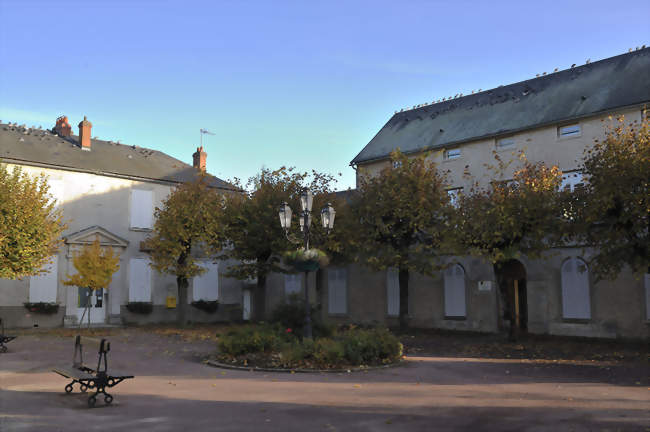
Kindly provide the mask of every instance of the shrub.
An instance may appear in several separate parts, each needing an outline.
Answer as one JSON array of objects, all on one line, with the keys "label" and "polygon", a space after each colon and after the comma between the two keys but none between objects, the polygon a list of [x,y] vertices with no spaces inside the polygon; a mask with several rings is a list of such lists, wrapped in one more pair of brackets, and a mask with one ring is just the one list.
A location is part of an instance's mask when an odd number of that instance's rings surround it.
[{"label": "shrub", "polygon": [[398,360],[402,354],[402,346],[398,339],[386,329],[375,329],[369,330],[353,329],[343,334],[342,344],[345,352],[345,358],[352,364],[359,364],[388,363]]},{"label": "shrub", "polygon": [[[304,301],[300,296],[293,294],[288,297],[288,301],[277,306],[273,312],[271,318],[271,322],[277,323],[286,329],[291,329],[291,334],[296,337],[301,338],[304,332],[304,328],[306,319],[306,315],[304,305]],[[320,322],[318,318],[318,308],[311,306],[311,312],[312,326],[313,334],[315,338],[332,336],[334,332],[334,327]]]},{"label": "shrub", "polygon": [[194,301],[190,304],[196,308],[210,314],[214,313],[218,310],[219,302],[220,301],[215,301],[197,300],[199,301]]},{"label": "shrub", "polygon": [[315,362],[321,366],[329,366],[341,364],[344,359],[344,348],[341,342],[337,340],[327,338],[324,338],[316,340],[313,356]]},{"label": "shrub", "polygon": [[270,326],[247,326],[232,331],[220,337],[218,345],[221,353],[234,356],[251,353],[279,351],[283,343],[287,341],[287,336],[281,332],[279,328]]},{"label": "shrub", "polygon": [[153,306],[151,302],[130,302],[126,304],[127,311],[128,310],[133,313],[146,314],[148,314],[152,312],[153,308]]}]

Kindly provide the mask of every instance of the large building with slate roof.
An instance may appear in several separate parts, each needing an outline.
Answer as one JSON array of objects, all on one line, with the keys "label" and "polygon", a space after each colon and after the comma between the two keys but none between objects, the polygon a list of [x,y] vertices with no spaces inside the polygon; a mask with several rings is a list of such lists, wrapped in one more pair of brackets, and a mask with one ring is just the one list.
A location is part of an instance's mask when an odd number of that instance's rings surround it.
[{"label": "large building with slate roof", "polygon": [[[583,152],[594,140],[603,138],[610,116],[624,115],[628,122],[641,121],[650,105],[650,49],[642,48],[625,54],[547,74],[521,82],[419,105],[395,113],[351,162],[358,175],[376,175],[380,170],[390,167],[389,155],[395,148],[412,155],[424,153],[449,175],[449,193],[453,195],[468,187],[470,181],[463,174],[467,170],[482,183],[492,179],[484,164],[494,162],[494,151],[503,159],[513,158],[522,150],[528,159],[558,166],[564,173],[564,186],[572,188],[584,181],[578,168]],[[646,338],[650,319],[650,275],[639,278],[625,272],[615,281],[594,281],[589,271],[589,253],[578,249],[559,250],[548,261],[534,261],[523,257],[512,264],[508,286],[497,287],[491,264],[469,257],[451,258],[455,264],[433,278],[412,274],[409,284],[409,317],[411,326],[493,332],[508,328],[511,309],[518,303],[521,329],[534,333],[584,336]],[[324,278],[323,315],[331,321],[376,322],[396,324],[400,301],[397,271],[376,272],[353,264],[341,269],[332,269],[334,276]],[[514,298],[514,280],[517,280],[517,302]]]},{"label": "large building with slate roof", "polygon": [[[141,249],[141,244],[153,227],[153,212],[176,185],[194,180],[201,171],[205,171],[207,154],[199,147],[193,157],[193,165],[189,165],[160,151],[91,138],[92,124],[85,118],[79,124],[79,135],[74,135],[66,117],[59,117],[53,129],[48,130],[9,123],[0,123],[0,161],[11,169],[17,166],[30,175],[46,174],[50,187],[50,193],[63,213],[68,228],[64,234],[65,243],[43,275],[14,280],[0,279],[0,314],[6,326],[17,327],[75,325],[83,314],[86,303],[91,302],[90,317],[93,324],[169,321],[175,320],[174,301],[177,296],[176,282],[172,276],[158,274],[150,268],[146,251]],[[61,280],[74,271],[70,258],[79,248],[99,238],[101,246],[115,249],[120,255],[120,266],[108,290],[91,295],[83,288],[63,286]],[[233,313],[241,318],[241,283],[220,276],[218,265],[206,259],[203,263],[208,271],[190,284],[189,300],[219,300],[223,306],[215,316],[191,307],[191,321],[208,321],[229,319]],[[26,303],[58,303],[60,311],[53,315],[43,315],[25,308]],[[146,315],[130,313],[127,304],[144,301],[153,305],[153,313]],[[235,187],[220,179],[208,175],[209,185],[225,193],[236,191]]]}]

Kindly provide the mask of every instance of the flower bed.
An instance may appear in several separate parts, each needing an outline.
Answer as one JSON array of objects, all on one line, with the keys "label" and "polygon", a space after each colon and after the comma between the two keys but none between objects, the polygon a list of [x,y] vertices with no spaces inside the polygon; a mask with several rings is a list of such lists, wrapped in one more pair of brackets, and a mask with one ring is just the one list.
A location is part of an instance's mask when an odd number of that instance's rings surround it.
[{"label": "flower bed", "polygon": [[349,327],[336,330],[332,336],[313,339],[301,339],[291,330],[278,325],[250,325],[234,330],[219,338],[219,353],[215,359],[221,363],[240,366],[266,368],[335,369],[392,364],[398,362],[402,355],[402,346],[398,339],[387,330],[382,328],[372,329],[364,329]]},{"label": "flower bed", "polygon": [[59,305],[57,303],[39,302],[29,303],[24,303],[25,308],[31,312],[51,315],[57,313],[59,309]]}]

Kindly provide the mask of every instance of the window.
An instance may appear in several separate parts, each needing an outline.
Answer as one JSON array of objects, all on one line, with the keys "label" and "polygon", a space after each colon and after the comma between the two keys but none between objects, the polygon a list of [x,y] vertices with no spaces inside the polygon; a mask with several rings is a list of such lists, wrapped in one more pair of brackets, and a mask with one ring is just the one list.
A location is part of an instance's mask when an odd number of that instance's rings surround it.
[{"label": "window", "polygon": [[402,161],[393,161],[392,164],[393,169],[397,169],[401,167],[402,167]]},{"label": "window", "polygon": [[387,315],[392,316],[399,316],[399,307],[400,303],[399,288],[399,282],[398,273],[397,269],[391,268],[387,270]]},{"label": "window", "polygon": [[459,264],[455,264],[444,270],[444,295],[445,317],[452,318],[462,317],[463,319],[466,315],[466,303],[465,280],[465,273],[463,268]]},{"label": "window", "polygon": [[301,274],[285,274],[285,296],[287,297],[294,294],[299,294],[301,290]]},{"label": "window", "polygon": [[496,149],[497,151],[511,149],[515,147],[515,141],[513,137],[507,137],[509,138],[504,138],[496,140]]},{"label": "window", "polygon": [[131,229],[153,229],[153,191],[133,189],[131,192]]},{"label": "window", "polygon": [[347,313],[347,268],[339,268],[337,269],[331,268],[327,270],[328,276],[328,310],[329,314],[343,314]]},{"label": "window", "polygon": [[562,126],[558,127],[558,137],[560,138],[571,137],[576,137],[581,135],[581,126],[578,124],[574,124],[570,125]]},{"label": "window", "polygon": [[51,303],[56,303],[58,282],[58,255],[55,255],[52,259],[52,263],[48,263],[41,269],[47,272],[39,275],[30,277],[29,284],[29,302],[34,303],[38,302]]},{"label": "window", "polygon": [[577,188],[583,186],[584,182],[583,175],[581,171],[575,171],[573,172],[564,173],[562,177],[562,182],[560,188],[564,190],[568,188],[572,192]]},{"label": "window", "polygon": [[54,203],[55,208],[58,210],[63,202],[64,194],[64,184],[63,180],[53,180],[48,180],[49,188],[48,193]]},{"label": "window", "polygon": [[150,260],[147,258],[131,258],[129,264],[129,302],[151,302],[151,279],[152,273],[151,268],[149,265]]},{"label": "window", "polygon": [[562,298],[562,305],[563,317],[567,319],[591,319],[590,304],[589,281],[588,269],[584,261],[578,258],[570,258],[563,263],[561,270]]},{"label": "window", "polygon": [[193,278],[193,300],[196,301],[202,300],[209,301],[213,301],[218,300],[219,287],[218,284],[218,263],[204,262],[199,264],[200,266],[206,269],[206,272]]},{"label": "window", "polygon": [[650,320],[650,273],[646,273],[644,276],[644,280],[646,299],[646,320]]},{"label": "window", "polygon": [[460,148],[454,148],[456,149],[451,149],[445,150],[444,155],[444,159],[447,160],[451,160],[460,158],[462,153]]},{"label": "window", "polygon": [[450,200],[450,204],[454,207],[458,207],[458,203],[459,195],[462,194],[463,188],[462,187],[458,188],[448,189],[447,192],[448,195]]}]

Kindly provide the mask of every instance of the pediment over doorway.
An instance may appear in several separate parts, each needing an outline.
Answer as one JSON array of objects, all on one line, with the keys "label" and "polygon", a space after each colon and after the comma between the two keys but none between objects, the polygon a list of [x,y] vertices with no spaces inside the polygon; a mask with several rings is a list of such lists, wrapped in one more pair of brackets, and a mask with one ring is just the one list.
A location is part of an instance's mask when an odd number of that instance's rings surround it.
[{"label": "pediment over doorway", "polygon": [[85,229],[69,235],[65,237],[65,243],[72,245],[80,245],[91,244],[98,238],[101,246],[110,247],[126,248],[130,242],[118,236],[99,226],[92,226]]}]

